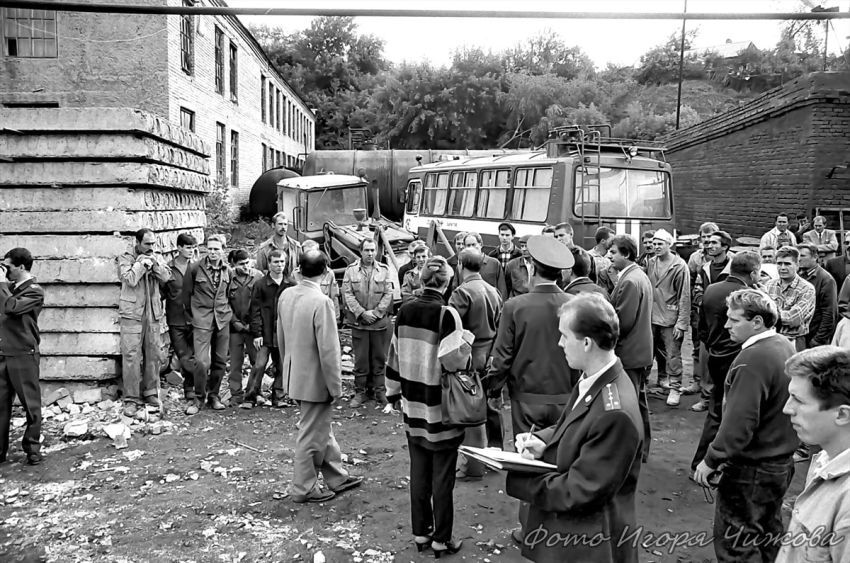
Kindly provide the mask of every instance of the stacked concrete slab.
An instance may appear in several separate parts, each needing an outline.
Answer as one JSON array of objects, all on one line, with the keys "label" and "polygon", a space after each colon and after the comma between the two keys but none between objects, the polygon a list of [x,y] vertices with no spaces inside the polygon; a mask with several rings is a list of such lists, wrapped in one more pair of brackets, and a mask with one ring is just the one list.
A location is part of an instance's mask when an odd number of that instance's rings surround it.
[{"label": "stacked concrete slab", "polygon": [[51,382],[87,381],[104,383],[120,377],[117,256],[133,247],[133,232],[145,226],[157,233],[160,251],[167,255],[175,250],[177,234],[188,231],[202,241],[205,222],[205,194],[210,191],[209,148],[198,136],[149,113],[127,108],[53,108],[49,109],[0,109],[0,256],[13,247],[24,246],[35,256],[34,275],[45,290],[45,308],[39,320],[42,333],[41,378]]}]

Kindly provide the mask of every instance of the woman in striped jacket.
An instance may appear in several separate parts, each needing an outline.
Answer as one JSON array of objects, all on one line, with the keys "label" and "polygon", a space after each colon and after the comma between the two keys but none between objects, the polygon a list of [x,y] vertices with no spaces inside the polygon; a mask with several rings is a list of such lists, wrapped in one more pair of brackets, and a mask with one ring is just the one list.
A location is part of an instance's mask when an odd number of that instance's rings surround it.
[{"label": "woman in striped jacket", "polygon": [[453,315],[442,313],[445,306],[443,295],[450,282],[451,270],[444,258],[437,256],[428,260],[421,272],[422,294],[412,301],[403,305],[399,311],[386,365],[386,399],[392,403],[401,402],[410,456],[410,486],[412,527],[417,548],[420,552],[430,546],[436,558],[445,553],[455,553],[460,550],[462,542],[453,542],[451,538],[453,522],[453,493],[458,448],[464,437],[464,429],[444,426],[441,421],[441,368],[438,356],[439,341],[455,329]]}]

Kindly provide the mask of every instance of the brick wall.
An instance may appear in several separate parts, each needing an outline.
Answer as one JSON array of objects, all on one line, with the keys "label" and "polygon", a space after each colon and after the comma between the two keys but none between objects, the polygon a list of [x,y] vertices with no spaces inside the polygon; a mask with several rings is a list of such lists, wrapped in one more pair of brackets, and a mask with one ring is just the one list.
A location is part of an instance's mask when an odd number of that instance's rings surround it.
[{"label": "brick wall", "polygon": [[846,73],[814,73],[767,92],[744,106],[673,134],[666,139],[669,149],[667,157],[673,168],[678,229],[684,233],[695,232],[701,222],[712,220],[735,236],[759,236],[772,227],[776,214],[780,212],[813,214],[816,207],[850,205],[847,176],[835,173],[828,177],[833,168],[847,166],[850,156],[850,82]]}]

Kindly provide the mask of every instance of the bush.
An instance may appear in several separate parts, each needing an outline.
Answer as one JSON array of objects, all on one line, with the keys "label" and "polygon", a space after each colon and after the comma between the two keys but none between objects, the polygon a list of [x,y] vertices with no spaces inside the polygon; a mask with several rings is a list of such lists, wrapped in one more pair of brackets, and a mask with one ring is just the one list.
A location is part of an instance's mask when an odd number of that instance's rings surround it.
[{"label": "bush", "polygon": [[228,235],[233,228],[232,219],[233,212],[231,199],[227,187],[216,181],[212,189],[206,196],[206,211],[205,209],[207,224],[205,230],[205,236],[216,233]]}]

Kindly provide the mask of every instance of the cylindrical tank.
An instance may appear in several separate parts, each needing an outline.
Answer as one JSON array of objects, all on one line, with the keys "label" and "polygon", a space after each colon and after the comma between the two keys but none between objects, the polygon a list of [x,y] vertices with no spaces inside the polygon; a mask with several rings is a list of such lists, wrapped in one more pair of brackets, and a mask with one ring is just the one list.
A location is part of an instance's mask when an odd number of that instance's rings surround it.
[{"label": "cylindrical tank", "polygon": [[[364,175],[371,181],[377,181],[381,214],[396,222],[402,219],[404,211],[404,196],[409,169],[419,164],[416,159],[417,155],[422,157],[421,163],[425,164],[458,156],[485,156],[528,151],[498,149],[466,150],[446,150],[422,149],[420,150],[320,150],[312,152],[307,156],[303,171],[304,175],[312,175],[324,172],[331,172],[339,174]],[[369,214],[374,212],[374,203],[370,189]]]},{"label": "cylindrical tank", "polygon": [[277,212],[277,183],[281,180],[299,176],[298,172],[282,167],[278,167],[266,171],[256,180],[252,187],[249,197],[249,209],[253,215],[270,218]]}]

